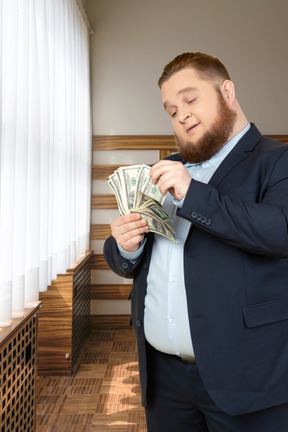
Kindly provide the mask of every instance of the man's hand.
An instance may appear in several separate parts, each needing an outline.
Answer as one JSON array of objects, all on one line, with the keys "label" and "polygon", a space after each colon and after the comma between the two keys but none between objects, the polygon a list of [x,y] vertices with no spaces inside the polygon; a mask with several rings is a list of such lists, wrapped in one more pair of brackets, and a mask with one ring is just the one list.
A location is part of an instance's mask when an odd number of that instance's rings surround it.
[{"label": "man's hand", "polygon": [[129,214],[121,216],[116,219],[110,224],[111,228],[112,234],[116,241],[122,248],[128,252],[133,252],[138,249],[143,238],[143,233],[148,232],[147,222],[141,218],[140,214],[134,213],[136,214]]},{"label": "man's hand", "polygon": [[185,197],[191,181],[191,177],[185,167],[181,162],[177,162],[168,160],[162,160],[151,167],[150,174],[153,184],[158,184],[160,192],[164,195],[169,191],[171,195],[175,198],[180,201]]}]

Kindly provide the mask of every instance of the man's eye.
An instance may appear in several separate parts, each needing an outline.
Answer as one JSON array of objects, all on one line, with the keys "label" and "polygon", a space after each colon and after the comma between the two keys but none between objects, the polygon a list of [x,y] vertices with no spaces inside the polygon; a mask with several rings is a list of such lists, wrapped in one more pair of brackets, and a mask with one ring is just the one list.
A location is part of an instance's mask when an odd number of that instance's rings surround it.
[{"label": "man's eye", "polygon": [[188,104],[189,104],[193,103],[197,98],[194,98],[190,100],[189,99]]},{"label": "man's eye", "polygon": [[174,112],[171,114],[171,118],[174,118],[176,116],[176,112]]}]

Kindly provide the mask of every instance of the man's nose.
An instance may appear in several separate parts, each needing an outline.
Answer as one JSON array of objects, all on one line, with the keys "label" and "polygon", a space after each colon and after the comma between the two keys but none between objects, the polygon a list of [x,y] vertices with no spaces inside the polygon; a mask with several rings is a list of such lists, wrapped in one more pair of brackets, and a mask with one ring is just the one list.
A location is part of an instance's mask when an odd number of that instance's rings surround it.
[{"label": "man's nose", "polygon": [[185,110],[185,111],[179,113],[179,119],[180,123],[185,123],[187,119],[191,116],[191,113],[189,111]]}]

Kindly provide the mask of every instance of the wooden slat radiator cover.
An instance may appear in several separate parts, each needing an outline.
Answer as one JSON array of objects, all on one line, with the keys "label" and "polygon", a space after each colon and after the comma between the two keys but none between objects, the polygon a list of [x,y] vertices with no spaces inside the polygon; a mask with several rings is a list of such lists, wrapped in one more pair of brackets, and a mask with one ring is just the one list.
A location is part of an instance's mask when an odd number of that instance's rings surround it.
[{"label": "wooden slat radiator cover", "polygon": [[58,275],[57,279],[53,281],[46,292],[40,293],[40,298],[42,302],[42,307],[39,318],[38,375],[71,375],[76,367],[78,356],[83,343],[86,337],[89,333],[90,325],[90,299],[91,277],[91,264],[92,252],[88,251],[85,256],[75,268],[67,270],[66,274]]},{"label": "wooden slat radiator cover", "polygon": [[31,309],[25,309],[23,318],[14,319],[11,326],[1,328],[0,345],[0,401],[1,405],[0,418],[0,432],[12,432],[18,431],[33,432],[36,430],[35,418],[36,410],[36,400],[35,391],[37,371],[37,334],[38,310],[41,302]]}]

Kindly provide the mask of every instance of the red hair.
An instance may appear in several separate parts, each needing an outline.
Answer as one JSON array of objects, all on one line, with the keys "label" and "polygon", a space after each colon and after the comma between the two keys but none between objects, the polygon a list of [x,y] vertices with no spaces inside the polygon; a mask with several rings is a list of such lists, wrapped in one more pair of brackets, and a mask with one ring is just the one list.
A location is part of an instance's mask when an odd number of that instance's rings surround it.
[{"label": "red hair", "polygon": [[200,52],[192,53],[188,52],[179,55],[167,64],[164,68],[161,76],[158,81],[158,84],[161,89],[164,82],[168,80],[173,74],[185,68],[191,67],[198,73],[201,78],[206,79],[213,82],[214,85],[218,86],[220,81],[230,80],[230,76],[226,68],[222,62],[217,58]]}]

